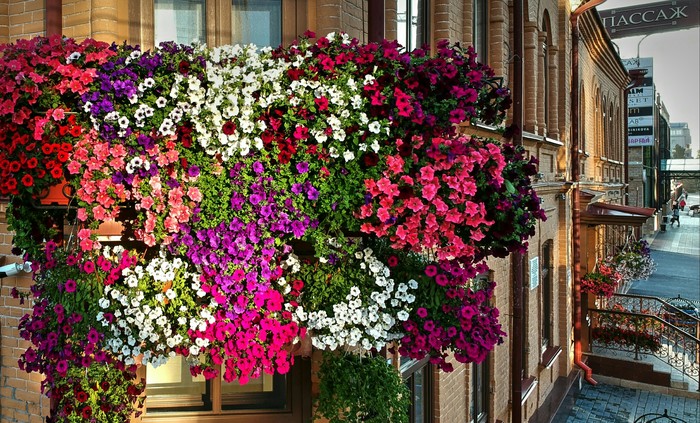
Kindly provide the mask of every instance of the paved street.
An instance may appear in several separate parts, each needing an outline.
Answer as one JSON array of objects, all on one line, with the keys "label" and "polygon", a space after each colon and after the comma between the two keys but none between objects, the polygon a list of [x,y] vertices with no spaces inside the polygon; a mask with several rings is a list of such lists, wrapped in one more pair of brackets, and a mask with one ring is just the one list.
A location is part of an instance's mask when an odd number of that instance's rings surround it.
[{"label": "paved street", "polygon": [[[579,391],[575,385],[554,418],[552,423],[631,423],[642,416],[652,412],[662,416],[665,411],[676,420],[660,418],[656,422],[677,422],[696,423],[700,422],[700,392],[688,392],[681,396],[677,394],[670,395],[664,388],[657,388],[646,385],[625,384],[633,387],[617,386],[618,380],[595,375],[595,368],[593,377],[600,383],[594,387],[584,381]],[[654,296],[666,298],[679,296],[700,302],[700,214],[694,217],[688,216],[687,210],[680,215],[680,226],[667,227],[665,232],[659,232],[647,240],[651,243],[652,256],[657,264],[657,271],[646,281],[635,281],[628,293],[633,294]],[[690,197],[689,204],[700,204],[697,194]],[[653,416],[649,416],[645,421],[652,421]]]},{"label": "paved street", "polygon": [[[635,281],[628,293],[632,294],[654,296],[665,298],[680,296],[692,300],[700,301],[700,214],[689,216],[687,206],[685,211],[680,214],[680,226],[675,225],[672,227],[668,224],[665,232],[657,232],[655,236],[647,240],[651,243],[652,257],[657,264],[657,270],[647,281]],[[689,197],[689,204],[700,204],[697,194]]]}]

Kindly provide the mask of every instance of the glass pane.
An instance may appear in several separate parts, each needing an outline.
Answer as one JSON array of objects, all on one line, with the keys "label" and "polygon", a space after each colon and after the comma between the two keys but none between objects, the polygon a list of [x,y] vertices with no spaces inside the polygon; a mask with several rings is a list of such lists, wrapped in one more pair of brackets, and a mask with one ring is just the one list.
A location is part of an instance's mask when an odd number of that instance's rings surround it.
[{"label": "glass pane", "polygon": [[427,34],[428,30],[427,23],[427,0],[397,0],[397,40],[408,52],[420,47],[427,42]]},{"label": "glass pane", "polygon": [[425,413],[426,391],[425,381],[426,381],[425,373],[427,370],[427,366],[424,366],[418,371],[414,373],[414,382],[413,401],[415,422],[425,422]]},{"label": "glass pane", "polygon": [[181,44],[206,43],[205,22],[205,0],[154,0],[154,25],[155,33],[154,37],[156,45],[164,41],[174,41]]},{"label": "glass pane", "polygon": [[272,392],[274,387],[273,380],[273,376],[265,373],[260,377],[255,379],[251,379],[244,385],[242,385],[236,381],[229,383],[222,381],[222,395],[231,394],[236,394],[256,392],[257,393]]},{"label": "glass pane", "polygon": [[229,383],[222,380],[221,385],[223,409],[284,409],[287,405],[287,386],[288,380],[287,375],[274,374],[274,375],[264,374],[256,379],[249,379],[247,383],[242,385],[237,381]]},{"label": "glass pane", "polygon": [[480,62],[486,62],[487,30],[487,2],[484,0],[473,0],[473,20],[472,25],[473,45],[477,53],[479,63]]},{"label": "glass pane", "polygon": [[191,408],[195,407],[200,408],[205,405],[206,389],[206,382],[203,376],[194,377],[190,374],[189,367],[182,355],[171,358],[167,363],[155,368],[148,364],[146,374],[146,383],[147,409],[151,410],[155,408],[180,408],[184,407]]},{"label": "glass pane", "polygon": [[266,46],[276,47],[280,45],[282,41],[282,7],[281,0],[232,0],[232,38],[233,44],[254,44],[261,47]]}]

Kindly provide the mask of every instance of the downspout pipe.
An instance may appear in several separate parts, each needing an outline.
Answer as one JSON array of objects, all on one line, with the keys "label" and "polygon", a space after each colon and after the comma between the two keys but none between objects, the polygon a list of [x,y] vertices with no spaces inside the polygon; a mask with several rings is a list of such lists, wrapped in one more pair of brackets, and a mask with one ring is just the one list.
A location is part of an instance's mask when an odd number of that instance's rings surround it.
[{"label": "downspout pipe", "polygon": [[598,384],[592,377],[592,369],[582,362],[582,344],[581,337],[583,324],[581,290],[581,228],[580,171],[579,151],[580,147],[579,130],[580,113],[579,96],[579,48],[580,36],[578,22],[578,18],[588,10],[601,4],[606,0],[593,0],[581,5],[571,13],[570,20],[572,28],[572,47],[571,52],[572,66],[571,89],[571,160],[571,176],[573,183],[572,238],[573,243],[572,247],[574,266],[573,272],[574,342],[574,364],[584,371],[584,379],[592,385]]},{"label": "downspout pipe", "polygon": [[[524,319],[523,300],[523,253],[515,252],[512,257],[511,268],[513,276],[512,300],[513,304],[512,313],[513,317],[511,334],[512,338],[511,371],[511,382],[512,422],[522,422],[522,384],[524,365],[523,361],[524,343],[523,323]],[[523,0],[513,0],[513,52],[512,97],[512,125],[514,129],[512,143],[517,146],[523,144],[522,136],[523,120],[523,57],[524,48],[523,43],[524,23]]]},{"label": "downspout pipe", "polygon": [[45,0],[46,13],[45,16],[45,35],[48,37],[54,35],[62,35],[62,0]]},{"label": "downspout pipe", "polygon": [[372,1],[368,1],[368,38],[369,42],[381,43],[385,37],[385,0],[374,0]]}]

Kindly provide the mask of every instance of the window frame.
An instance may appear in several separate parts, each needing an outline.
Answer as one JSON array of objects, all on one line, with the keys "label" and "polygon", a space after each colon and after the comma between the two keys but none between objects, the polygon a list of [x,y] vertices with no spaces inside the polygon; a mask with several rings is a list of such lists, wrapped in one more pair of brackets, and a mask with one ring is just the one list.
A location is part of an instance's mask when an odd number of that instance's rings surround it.
[{"label": "window frame", "polygon": [[469,407],[469,423],[483,423],[487,422],[489,417],[490,395],[490,383],[489,379],[490,375],[489,356],[481,363],[472,363],[471,368]]},{"label": "window frame", "polygon": [[[409,423],[429,423],[433,421],[433,393],[435,381],[434,378],[434,369],[432,365],[429,361],[429,356],[419,360],[412,359],[399,366],[403,381],[409,387],[411,403],[409,410]],[[415,411],[415,393],[416,389],[415,376],[419,372],[423,372],[423,384],[422,391],[424,394],[422,407],[424,411],[422,422],[416,420]]]},{"label": "window frame", "polygon": [[[404,34],[400,33],[398,26],[399,4],[402,0],[396,1],[396,18],[397,22],[396,33],[396,37],[400,44],[409,52],[415,49],[431,43],[431,0],[404,0],[406,9],[406,29]],[[411,45],[412,26],[409,21],[413,18],[412,12],[414,2],[420,2],[418,16],[423,18],[416,26],[421,29],[421,24],[425,28],[419,36],[416,36],[416,45]]]},{"label": "window frame", "polygon": [[[235,409],[223,404],[221,378],[215,378],[207,381],[206,388],[211,404],[208,409],[171,408],[148,412],[148,398],[144,401],[143,414],[134,420],[135,422],[146,423],[247,423],[253,419],[257,423],[299,423],[309,421],[311,417],[311,359],[296,357],[294,364],[286,375],[281,376],[285,384],[285,403],[283,407],[260,407],[256,403],[263,399],[269,393],[259,393],[237,394],[241,397],[247,396],[254,400]],[[146,378],[146,366],[139,366],[138,377]]]},{"label": "window frame", "polygon": [[[128,43],[141,46],[142,50],[153,49],[155,45],[154,16],[154,0],[121,0],[127,2],[128,14]],[[232,44],[232,0],[205,0],[205,20],[206,42],[207,46],[217,46]],[[282,0],[282,44],[285,45],[290,43],[306,30],[308,23],[308,0]]]}]

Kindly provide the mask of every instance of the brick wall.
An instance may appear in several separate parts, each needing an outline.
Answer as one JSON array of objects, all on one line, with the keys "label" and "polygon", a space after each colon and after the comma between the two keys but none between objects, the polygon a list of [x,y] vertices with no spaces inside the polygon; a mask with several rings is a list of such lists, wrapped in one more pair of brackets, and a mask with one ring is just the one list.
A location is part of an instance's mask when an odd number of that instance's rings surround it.
[{"label": "brick wall", "polygon": [[454,366],[454,371],[450,373],[439,372],[436,389],[440,392],[437,397],[438,407],[434,416],[434,423],[443,423],[462,422],[467,421],[467,406],[469,397],[467,371],[468,365],[462,364],[455,361],[451,360]]},{"label": "brick wall", "polygon": [[90,12],[91,0],[64,0],[62,8],[62,20],[63,34],[68,37],[74,38],[79,40],[84,39],[90,36]]},{"label": "brick wall", "polygon": [[26,0],[22,1],[10,0],[0,0],[0,42],[7,43],[23,38],[29,38],[44,34],[44,0]]},{"label": "brick wall", "polygon": [[[0,308],[2,312],[0,316],[0,414],[2,423],[19,422],[41,422],[44,415],[48,414],[49,406],[48,398],[41,394],[40,389],[41,376],[35,373],[29,375],[18,368],[18,359],[30,344],[26,341],[22,340],[19,336],[18,324],[21,317],[32,310],[27,304],[21,305],[19,300],[11,298],[11,291],[15,287],[24,292],[28,292],[31,280],[28,276],[19,277],[15,276],[0,279]],[[11,255],[12,236],[8,231],[5,216],[6,204],[0,204],[0,264],[7,264],[20,261],[17,257]]]}]

